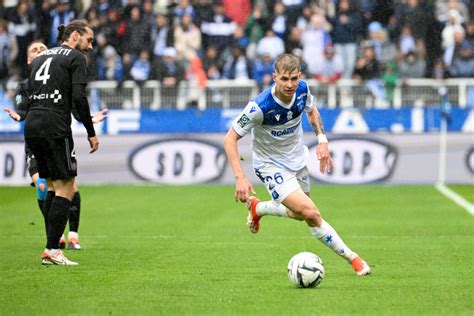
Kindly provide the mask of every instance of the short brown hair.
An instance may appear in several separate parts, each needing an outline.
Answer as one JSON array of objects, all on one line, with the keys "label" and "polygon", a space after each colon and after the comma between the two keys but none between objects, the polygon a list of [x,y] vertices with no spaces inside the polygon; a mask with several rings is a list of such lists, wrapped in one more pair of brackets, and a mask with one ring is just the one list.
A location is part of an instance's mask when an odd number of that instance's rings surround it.
[{"label": "short brown hair", "polygon": [[69,39],[70,35],[75,31],[80,32],[78,33],[82,35],[86,32],[86,28],[92,29],[92,28],[88,23],[83,20],[73,20],[67,25],[62,24],[58,26],[58,30],[57,39],[60,43]]},{"label": "short brown hair", "polygon": [[284,54],[277,57],[274,63],[274,71],[277,73],[289,72],[290,73],[296,70],[300,71],[300,62],[299,58],[293,55],[289,54]]}]

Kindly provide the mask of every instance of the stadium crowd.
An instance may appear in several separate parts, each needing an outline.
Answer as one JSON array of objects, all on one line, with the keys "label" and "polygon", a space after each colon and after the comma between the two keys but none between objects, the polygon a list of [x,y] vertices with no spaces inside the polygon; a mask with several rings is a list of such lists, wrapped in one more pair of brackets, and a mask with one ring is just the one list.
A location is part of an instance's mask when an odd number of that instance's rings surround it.
[{"label": "stadium crowd", "polygon": [[193,79],[205,87],[207,79],[255,79],[261,89],[272,82],[273,60],[285,51],[303,59],[304,78],[314,78],[323,84],[332,83],[342,78],[362,79],[374,95],[390,99],[392,90],[398,80],[408,78],[474,77],[474,22],[471,18],[474,14],[474,1],[462,0],[194,0],[4,0],[0,8],[0,77],[4,87],[8,82],[17,81],[27,75],[26,46],[34,39],[42,39],[49,47],[58,45],[56,40],[57,26],[78,18],[87,20],[93,27],[95,36],[94,50],[89,54],[89,80],[133,80],[140,82],[151,79],[160,80],[165,88],[175,87],[181,80]]}]

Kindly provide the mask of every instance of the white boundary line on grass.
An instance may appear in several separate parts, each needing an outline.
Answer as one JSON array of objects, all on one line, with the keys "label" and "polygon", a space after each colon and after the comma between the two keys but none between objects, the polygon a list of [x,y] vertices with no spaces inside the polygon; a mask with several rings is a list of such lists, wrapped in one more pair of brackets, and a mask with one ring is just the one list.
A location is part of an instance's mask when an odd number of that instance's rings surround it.
[{"label": "white boundary line on grass", "polygon": [[435,187],[440,193],[451,200],[459,206],[467,210],[468,213],[474,216],[474,204],[471,203],[450,189],[445,185],[441,183],[439,183],[435,185]]}]

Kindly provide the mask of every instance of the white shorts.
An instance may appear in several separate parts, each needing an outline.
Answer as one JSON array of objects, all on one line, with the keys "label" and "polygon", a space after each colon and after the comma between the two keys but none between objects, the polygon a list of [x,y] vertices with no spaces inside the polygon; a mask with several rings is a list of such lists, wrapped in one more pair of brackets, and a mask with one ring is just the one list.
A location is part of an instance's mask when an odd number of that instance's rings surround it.
[{"label": "white shorts", "polygon": [[265,185],[267,190],[275,202],[280,203],[290,194],[300,188],[306,193],[310,193],[310,182],[308,168],[305,167],[296,172],[271,164],[264,164],[258,168],[254,168],[255,173]]}]

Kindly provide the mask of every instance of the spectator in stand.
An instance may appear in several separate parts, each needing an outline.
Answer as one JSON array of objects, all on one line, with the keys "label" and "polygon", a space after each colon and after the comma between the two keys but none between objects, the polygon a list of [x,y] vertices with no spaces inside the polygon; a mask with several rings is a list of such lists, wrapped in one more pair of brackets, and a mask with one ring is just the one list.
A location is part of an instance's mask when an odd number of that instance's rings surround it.
[{"label": "spectator in stand", "polygon": [[221,52],[232,43],[232,37],[235,31],[237,24],[224,14],[224,8],[221,2],[217,2],[212,5],[213,11],[213,15],[210,20],[204,21],[201,25],[201,31],[203,38],[203,47],[206,49],[209,45],[213,45],[217,47],[218,51]]},{"label": "spectator in stand", "polygon": [[262,91],[266,88],[270,86],[273,81],[272,75],[274,71],[273,65],[274,61],[269,54],[265,54],[260,57],[256,59],[252,68],[252,77],[257,83],[260,91]]},{"label": "spectator in stand", "polygon": [[250,63],[245,54],[245,48],[241,46],[237,45],[233,45],[231,48],[231,55],[227,58],[223,68],[223,79],[242,80],[246,80],[250,79],[251,67]]},{"label": "spectator in stand", "polygon": [[153,58],[153,63],[157,63],[162,57],[166,48],[174,46],[174,32],[170,24],[167,16],[163,14],[158,14],[155,20],[155,24],[151,31],[151,35]]},{"label": "spectator in stand", "polygon": [[8,31],[15,36],[18,48],[18,54],[15,65],[19,72],[22,79],[27,76],[27,46],[35,37],[37,33],[37,26],[33,10],[27,0],[19,0],[15,10],[11,11],[8,17]]},{"label": "spectator in stand", "polygon": [[460,31],[455,31],[453,35],[454,39],[454,42],[444,49],[443,60],[446,66],[450,67],[454,59],[459,53],[461,44],[464,42],[465,38],[465,33],[466,32],[458,30]]},{"label": "spectator in stand", "polygon": [[381,77],[381,70],[380,65],[377,60],[375,56],[375,52],[373,46],[369,43],[362,43],[362,52],[361,56],[357,59],[353,75],[354,79],[364,81],[368,90],[375,98],[377,103],[378,102],[386,101],[385,91]]},{"label": "spectator in stand", "polygon": [[[219,53],[216,47],[214,46],[209,46],[206,50],[203,59],[203,66],[204,70],[208,73],[210,68],[213,68],[212,75],[212,79],[220,79],[222,76],[222,68],[223,64],[221,59],[220,58]],[[208,78],[211,79],[211,78],[208,74]],[[218,75],[215,74],[218,73]]]},{"label": "spectator in stand", "polygon": [[401,79],[420,78],[424,78],[426,69],[426,64],[425,60],[419,57],[416,51],[410,51],[405,55],[403,59],[399,62],[398,69],[399,78]]},{"label": "spectator in stand", "polygon": [[249,40],[249,44],[247,50],[247,55],[250,59],[254,59],[256,55],[256,51],[257,43],[263,38],[265,34],[265,30],[267,29],[267,21],[263,13],[262,9],[260,5],[255,5],[252,11],[252,13],[248,18],[244,28],[246,36]]},{"label": "spectator in stand", "polygon": [[474,46],[474,21],[469,21],[465,26],[465,40],[469,42],[473,48]]},{"label": "spectator in stand", "polygon": [[121,19],[119,12],[116,9],[112,8],[107,12],[107,24],[103,25],[100,31],[104,36],[109,44],[113,46],[117,53],[122,54],[122,47],[125,36],[126,26],[126,22]]},{"label": "spectator in stand", "polygon": [[201,27],[202,22],[211,20],[213,15],[213,11],[212,6],[213,0],[194,0],[193,2],[193,6],[195,14],[193,20],[196,25],[196,26]]},{"label": "spectator in stand", "polygon": [[362,33],[362,20],[358,13],[355,10],[349,0],[340,0],[338,3],[335,16],[330,18],[329,20],[333,28],[332,33],[332,37],[335,49],[337,55],[341,56],[344,63],[344,71],[343,78],[351,78],[353,72],[357,54],[357,44],[358,38]]},{"label": "spectator in stand", "polygon": [[147,22],[151,30],[151,28],[155,23],[156,15],[154,12],[154,1],[152,0],[143,0],[142,5],[142,9],[143,13],[142,15],[142,19]]},{"label": "spectator in stand", "polygon": [[50,29],[49,46],[54,47],[58,46],[60,44],[56,38],[58,33],[57,27],[62,24],[66,25],[70,22],[75,19],[75,12],[72,10],[70,0],[59,0],[54,8],[49,12],[50,18]]},{"label": "spectator in stand", "polygon": [[388,35],[386,31],[380,23],[376,21],[369,23],[368,30],[369,34],[369,38],[374,48],[377,60],[381,63],[382,69],[386,63],[391,62],[395,60],[397,51],[395,45],[389,41]]},{"label": "spectator in stand", "polygon": [[195,12],[193,7],[190,2],[190,0],[178,0],[176,5],[173,9],[173,15],[174,19],[173,23],[176,24],[180,23],[181,19],[184,15],[187,15],[193,17],[195,16]]},{"label": "spectator in stand", "polygon": [[247,48],[249,44],[249,40],[247,36],[245,34],[244,28],[241,26],[237,26],[234,33],[232,37],[232,45],[237,45],[247,49]]},{"label": "spectator in stand", "polygon": [[401,29],[401,33],[399,39],[398,44],[401,55],[399,58],[400,59],[410,51],[412,51],[416,50],[416,42],[411,30],[411,27],[408,25],[403,25]]},{"label": "spectator in stand", "polygon": [[465,34],[465,30],[461,24],[461,17],[458,11],[454,10],[450,10],[448,14],[448,20],[445,27],[443,28],[442,33],[442,47],[445,49],[453,45],[454,45],[454,34],[458,32]]},{"label": "spectator in stand", "polygon": [[161,99],[164,107],[169,107],[175,105],[177,100],[179,84],[184,78],[185,70],[182,64],[176,60],[176,49],[172,47],[167,47],[164,51],[162,60],[159,61],[155,69],[156,71],[155,75],[157,80],[161,81]]},{"label": "spectator in stand", "polygon": [[324,84],[333,84],[337,82],[342,76],[344,71],[344,65],[341,57],[336,55],[334,47],[331,45],[327,45],[324,50],[323,58],[320,59],[317,64],[315,74],[315,78],[319,83]]},{"label": "spectator in stand", "polygon": [[223,5],[225,14],[240,26],[244,26],[251,12],[252,8],[252,4],[250,0],[222,0]]},{"label": "spectator in stand", "polygon": [[298,18],[298,17],[302,15],[303,9],[307,3],[308,2],[310,2],[306,0],[281,0],[281,1],[284,6],[285,11],[288,18],[288,24],[291,25],[295,25]]},{"label": "spectator in stand", "polygon": [[298,16],[296,21],[295,26],[296,26],[302,31],[305,29],[309,22],[312,14],[313,14],[313,10],[312,10],[311,6],[307,5],[305,6],[304,6],[302,10],[302,14]]},{"label": "spectator in stand", "polygon": [[285,12],[285,7],[282,2],[277,1],[274,6],[273,11],[270,22],[271,27],[277,36],[283,39],[287,32],[287,18]]},{"label": "spectator in stand", "polygon": [[286,39],[285,40],[285,52],[291,54],[292,51],[297,48],[302,49],[301,43],[302,37],[302,30],[298,27],[296,26],[292,26],[294,27],[291,27],[290,31]]},{"label": "spectator in stand", "polygon": [[398,74],[396,64],[395,62],[389,62],[384,65],[384,71],[382,75],[382,80],[384,85],[386,97],[390,105],[394,105],[394,99],[395,89],[398,82]]},{"label": "spectator in stand", "polygon": [[439,80],[447,79],[449,77],[449,73],[447,70],[442,58],[438,58],[435,62],[433,68],[432,74],[432,78]]},{"label": "spectator in stand", "polygon": [[470,78],[474,77],[474,65],[473,46],[469,42],[465,41],[460,45],[459,55],[455,56],[455,57],[450,68],[450,73],[452,77],[461,78]]},{"label": "spectator in stand", "polygon": [[399,25],[409,25],[412,31],[415,40],[418,53],[421,56],[426,56],[426,44],[425,39],[427,34],[431,33],[432,20],[434,20],[434,15],[433,13],[422,0],[406,0],[406,3],[401,3],[397,8],[395,15]]},{"label": "spectator in stand", "polygon": [[125,41],[123,51],[131,56],[133,61],[137,59],[140,52],[146,50],[150,50],[150,27],[146,21],[141,19],[141,12],[139,7],[136,6],[131,9],[130,14],[130,19],[127,24],[125,35]]},{"label": "spectator in stand", "polygon": [[11,70],[12,70],[15,60],[18,55],[18,48],[17,43],[15,38],[12,34],[8,33],[7,27],[7,23],[4,19],[0,19],[0,80],[3,84],[8,77]]},{"label": "spectator in stand", "polygon": [[180,22],[174,29],[174,35],[175,47],[177,51],[177,58],[182,60],[183,59],[189,60],[194,56],[198,55],[198,52],[201,48],[201,33],[198,27],[193,24],[193,20],[192,15],[186,14],[181,17]]},{"label": "spectator in stand", "polygon": [[439,22],[446,24],[449,20],[449,14],[450,10],[456,10],[460,15],[460,23],[465,23],[470,21],[469,15],[470,16],[468,8],[464,2],[459,0],[436,0],[436,17]]},{"label": "spectator in stand", "polygon": [[266,32],[264,37],[258,42],[256,51],[258,55],[269,54],[273,60],[278,56],[284,53],[285,48],[284,47],[284,43],[282,39],[275,35],[274,29],[269,28]]},{"label": "spectator in stand", "polygon": [[132,79],[140,84],[149,79],[150,79],[151,73],[151,69],[150,56],[148,51],[144,50],[140,52],[139,57],[133,64],[130,71],[130,76],[131,74]]},{"label": "spectator in stand", "polygon": [[331,38],[328,31],[329,27],[330,27],[326,20],[324,16],[320,14],[313,14],[307,28],[303,31],[302,36],[303,59],[308,66],[308,72],[314,77],[317,67],[318,60],[322,58],[324,53],[324,49],[326,46],[331,44]]},{"label": "spectator in stand", "polygon": [[96,66],[96,78],[93,80],[112,80],[121,81],[123,78],[123,66],[121,58],[113,46],[109,44],[107,39],[102,33],[98,33],[96,37],[96,44],[91,54]]}]

